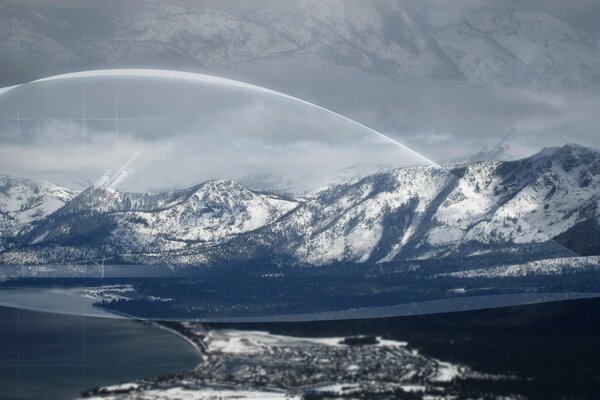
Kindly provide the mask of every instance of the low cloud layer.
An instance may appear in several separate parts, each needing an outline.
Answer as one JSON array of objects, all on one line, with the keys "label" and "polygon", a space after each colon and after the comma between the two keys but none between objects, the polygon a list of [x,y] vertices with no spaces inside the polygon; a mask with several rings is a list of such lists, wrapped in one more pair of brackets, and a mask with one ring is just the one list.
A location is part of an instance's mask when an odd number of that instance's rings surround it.
[{"label": "low cloud layer", "polygon": [[398,166],[424,163],[410,152],[351,122],[327,112],[300,102],[250,90],[164,79],[112,78],[79,78],[72,80],[31,84],[14,90],[0,97],[3,115],[0,137],[0,171],[14,175],[49,179],[57,182],[87,184],[94,182],[106,169],[116,170],[135,153],[142,155],[131,166],[135,174],[122,187],[128,190],[163,190],[190,186],[209,179],[241,179],[249,175],[273,174],[287,180],[325,176],[358,163],[381,163]]},{"label": "low cloud layer", "polygon": [[[236,1],[110,2],[104,4],[63,0],[48,2],[10,0],[0,4],[2,26],[0,79],[6,86],[60,73],[108,68],[155,68],[201,72],[256,84],[314,102],[376,129],[436,161],[467,158],[484,146],[493,147],[515,127],[517,133],[508,142],[513,158],[527,156],[549,146],[561,146],[568,142],[600,148],[600,125],[596,122],[600,101],[599,59],[600,2],[588,0],[513,0],[502,2],[487,0],[414,0],[264,1],[248,3]],[[136,179],[141,179],[141,163],[197,152],[205,155],[194,160],[195,167],[187,167],[191,182],[207,176],[259,172],[256,165],[270,165],[273,172],[288,169],[308,174],[322,174],[327,167],[370,161],[378,151],[365,153],[363,143],[337,121],[301,107],[292,109],[237,93],[207,91],[201,96],[184,86],[167,90],[159,85],[145,87],[142,96],[134,81],[121,83],[118,97],[114,85],[97,85],[91,89],[61,84],[63,95],[56,98],[52,91],[23,94],[22,102],[2,100],[0,115],[2,172],[52,171],[51,162],[41,163],[55,146],[63,169],[91,169],[82,176],[94,175],[105,168],[118,168],[132,150],[145,153],[136,163]],[[119,111],[119,147],[113,137],[115,108]],[[163,167],[147,176],[167,175]],[[229,171],[219,165],[230,159]],[[21,113],[19,130],[14,120]],[[34,85],[21,91],[38,90]],[[209,143],[207,137],[221,139]],[[78,121],[85,113],[87,122]]]},{"label": "low cloud layer", "polygon": [[305,79],[318,88],[318,100],[321,104],[385,133],[428,157],[440,162],[449,159],[468,155],[477,152],[483,145],[494,146],[515,127],[517,134],[509,140],[511,154],[515,157],[524,157],[550,146],[559,146],[572,142],[600,149],[600,127],[597,123],[597,112],[600,108],[600,96],[592,91],[565,91],[528,88],[489,88],[457,82],[401,82],[373,76],[351,69],[316,63],[309,64],[297,59],[290,63],[269,61],[269,77],[262,73],[266,68],[266,62],[259,62],[238,71],[236,75],[261,85],[278,77],[273,87],[303,98],[314,99],[314,90],[302,81],[292,79],[293,64],[305,73]]}]

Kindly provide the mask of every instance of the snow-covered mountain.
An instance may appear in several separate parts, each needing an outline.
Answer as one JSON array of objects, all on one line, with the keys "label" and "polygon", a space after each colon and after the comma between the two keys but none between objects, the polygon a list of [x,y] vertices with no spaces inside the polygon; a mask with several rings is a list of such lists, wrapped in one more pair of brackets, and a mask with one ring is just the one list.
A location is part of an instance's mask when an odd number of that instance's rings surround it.
[{"label": "snow-covered mountain", "polygon": [[88,69],[100,66],[125,66],[197,69],[216,71],[234,71],[246,64],[267,59],[288,60],[298,56],[317,62],[353,68],[372,74],[406,81],[462,81],[487,86],[512,86],[535,85],[558,87],[586,87],[600,84],[599,38],[594,33],[583,31],[541,9],[533,11],[515,3],[503,5],[481,0],[467,2],[334,0],[325,2],[317,0],[295,1],[259,0],[251,3],[232,1],[221,2],[181,0],[166,2],[128,2],[116,1],[75,4],[61,0],[46,4],[38,2],[7,1],[0,4],[0,24],[3,38],[0,42],[0,53],[13,60],[2,67],[4,79],[21,74],[20,65],[41,69],[29,72],[31,76],[44,76],[66,69]]},{"label": "snow-covered mountain", "polygon": [[[577,233],[583,229],[598,236],[600,211],[600,155],[597,151],[573,145],[560,148],[547,149],[529,158],[512,162],[490,161],[447,167],[417,167],[397,169],[369,176],[354,184],[335,186],[306,201],[298,210],[267,228],[256,240],[260,251],[282,253],[293,258],[296,262],[318,265],[340,262],[387,262],[400,259],[431,259],[489,254],[515,254],[536,252],[569,254],[570,250],[561,243],[575,250],[583,250],[576,242],[586,243],[588,238]],[[588,254],[596,250],[581,251]]]},{"label": "snow-covered mountain", "polygon": [[12,235],[49,215],[62,207],[74,197],[76,196],[77,191],[56,185],[45,181],[37,181],[26,179],[13,178],[5,175],[0,175],[0,248],[5,237]]},{"label": "snow-covered mountain", "polygon": [[560,148],[548,148],[531,157],[515,161],[487,161],[444,167],[431,166],[402,168],[376,173],[355,182],[333,185],[306,199],[292,199],[273,194],[255,192],[233,181],[211,181],[186,190],[156,194],[134,194],[99,188],[89,188],[47,217],[33,222],[23,233],[14,236],[11,249],[1,254],[3,263],[83,262],[104,257],[121,262],[181,264],[209,264],[263,260],[301,265],[326,265],[336,263],[377,263],[416,259],[438,259],[487,255],[519,258],[523,256],[545,257],[599,254],[598,239],[600,232],[600,152],[576,145],[567,145]]},{"label": "snow-covered mountain", "polygon": [[[225,242],[236,235],[255,230],[276,220],[297,207],[298,202],[275,195],[256,193],[235,182],[216,179],[182,191],[155,194],[135,193],[122,193],[112,189],[92,187],[84,191],[63,207],[18,237],[18,243],[25,246],[45,249],[59,247],[56,260],[61,260],[67,253],[71,257],[92,259],[129,254],[161,255],[174,250],[185,249],[196,244],[208,245],[217,242]],[[29,262],[36,260],[28,258]]]}]

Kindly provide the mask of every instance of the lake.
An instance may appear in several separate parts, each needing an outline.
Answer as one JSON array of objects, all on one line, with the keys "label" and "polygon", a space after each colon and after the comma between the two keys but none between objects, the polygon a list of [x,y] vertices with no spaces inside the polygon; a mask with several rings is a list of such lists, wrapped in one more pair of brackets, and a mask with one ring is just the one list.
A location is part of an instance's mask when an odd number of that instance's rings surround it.
[{"label": "lake", "polygon": [[0,389],[2,399],[50,399],[77,398],[82,391],[94,387],[119,383],[147,376],[175,373],[193,369],[201,360],[201,354],[186,341],[177,335],[153,325],[126,319],[100,318],[39,312],[0,307]]}]

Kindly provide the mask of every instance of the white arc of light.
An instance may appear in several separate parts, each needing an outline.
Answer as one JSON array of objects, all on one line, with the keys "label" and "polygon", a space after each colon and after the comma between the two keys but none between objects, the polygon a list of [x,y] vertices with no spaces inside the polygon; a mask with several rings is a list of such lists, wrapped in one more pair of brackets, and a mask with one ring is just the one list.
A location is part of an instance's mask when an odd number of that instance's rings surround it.
[{"label": "white arc of light", "polygon": [[92,70],[69,73],[52,76],[39,79],[25,83],[3,88],[0,88],[0,96],[9,92],[12,90],[24,85],[43,82],[80,78],[109,77],[143,77],[176,79],[222,85],[232,87],[252,90],[292,100],[326,112],[362,128],[399,147],[428,164],[440,167],[437,163],[390,137],[378,131],[341,114],[326,108],[302,99],[280,92],[274,90],[240,81],[204,74],[170,70],[144,69],[105,69],[101,70]]}]

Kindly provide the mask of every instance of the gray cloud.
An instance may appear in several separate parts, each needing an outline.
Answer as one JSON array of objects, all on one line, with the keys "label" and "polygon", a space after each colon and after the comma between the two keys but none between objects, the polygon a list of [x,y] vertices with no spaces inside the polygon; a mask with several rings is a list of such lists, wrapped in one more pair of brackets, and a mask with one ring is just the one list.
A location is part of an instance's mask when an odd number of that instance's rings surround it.
[{"label": "gray cloud", "polygon": [[[239,179],[245,176],[268,173],[277,174],[288,180],[328,175],[357,163],[383,163],[400,166],[421,162],[410,153],[352,122],[298,101],[245,89],[238,89],[211,84],[152,78],[80,78],[71,80],[35,83],[18,88],[0,97],[0,106],[4,111],[4,129],[0,130],[0,170],[16,175],[40,177],[56,181],[93,182],[107,168],[115,170],[135,152],[142,153],[134,165],[136,179],[128,180],[124,188],[131,190],[160,190],[190,186],[206,180],[220,178]],[[14,109],[15,104],[19,105],[19,128],[15,126],[15,115],[11,118],[7,110]]]},{"label": "gray cloud", "polygon": [[[198,1],[178,0],[171,2],[10,0],[0,3],[0,56],[5,62],[0,68],[0,80],[10,84],[62,72],[113,67],[151,67],[205,72],[254,83],[312,101],[362,122],[437,160],[458,157],[494,144],[515,126],[519,134],[509,142],[514,156],[526,156],[546,146],[559,146],[569,141],[600,148],[600,130],[596,117],[600,102],[598,70],[600,3],[592,0],[512,0],[500,2],[488,0],[323,1]],[[200,97],[185,85],[172,85],[170,91],[158,86],[146,87],[140,97],[139,81],[124,82],[119,93],[122,142],[143,147],[149,160],[155,145],[157,160],[170,148],[173,153],[190,151],[202,145],[202,151],[217,151],[218,144],[203,142],[205,134],[231,144],[231,148],[248,149],[245,159],[262,158],[259,148],[286,148],[309,154],[300,142],[288,143],[290,136],[323,146],[322,153],[315,153],[313,163],[322,163],[334,147],[341,154],[354,137],[319,114],[301,108],[286,112],[284,106],[253,97],[215,92]],[[79,118],[85,103],[87,117],[103,121],[87,121],[80,137],[77,126],[21,121],[22,129],[17,135],[13,121],[18,101],[4,102],[0,112],[3,152],[28,143],[77,142],[79,146],[94,146],[111,132],[115,91],[111,85],[96,85],[84,103],[82,88],[64,86],[61,100],[45,95],[30,96],[22,114],[68,119]],[[242,153],[232,153],[203,164],[203,171],[214,170],[221,160]],[[156,99],[169,106],[168,119],[158,113]],[[532,19],[512,20],[514,10],[530,13]],[[115,153],[115,166],[128,155]],[[536,25],[527,21],[539,21],[539,30],[520,29]],[[164,137],[178,137],[177,141],[166,143]],[[483,10],[492,18],[478,18]]]},{"label": "gray cloud", "polygon": [[[394,138],[432,159],[440,161],[476,152],[484,145],[493,146],[515,127],[519,134],[510,140],[512,154],[516,157],[528,156],[546,146],[561,146],[570,141],[600,149],[600,127],[597,123],[597,112],[600,108],[600,96],[588,91],[568,91],[526,88],[490,88],[456,82],[401,82],[373,76],[350,69],[296,59],[290,62],[256,62],[236,72],[243,77],[253,77],[255,82],[262,84],[277,75],[276,88],[303,98],[318,97],[320,104],[349,116]],[[304,71],[304,78],[320,89],[316,92],[301,81],[292,79],[294,72],[288,73],[291,64]],[[268,71],[271,77],[265,77],[261,71]]]}]

